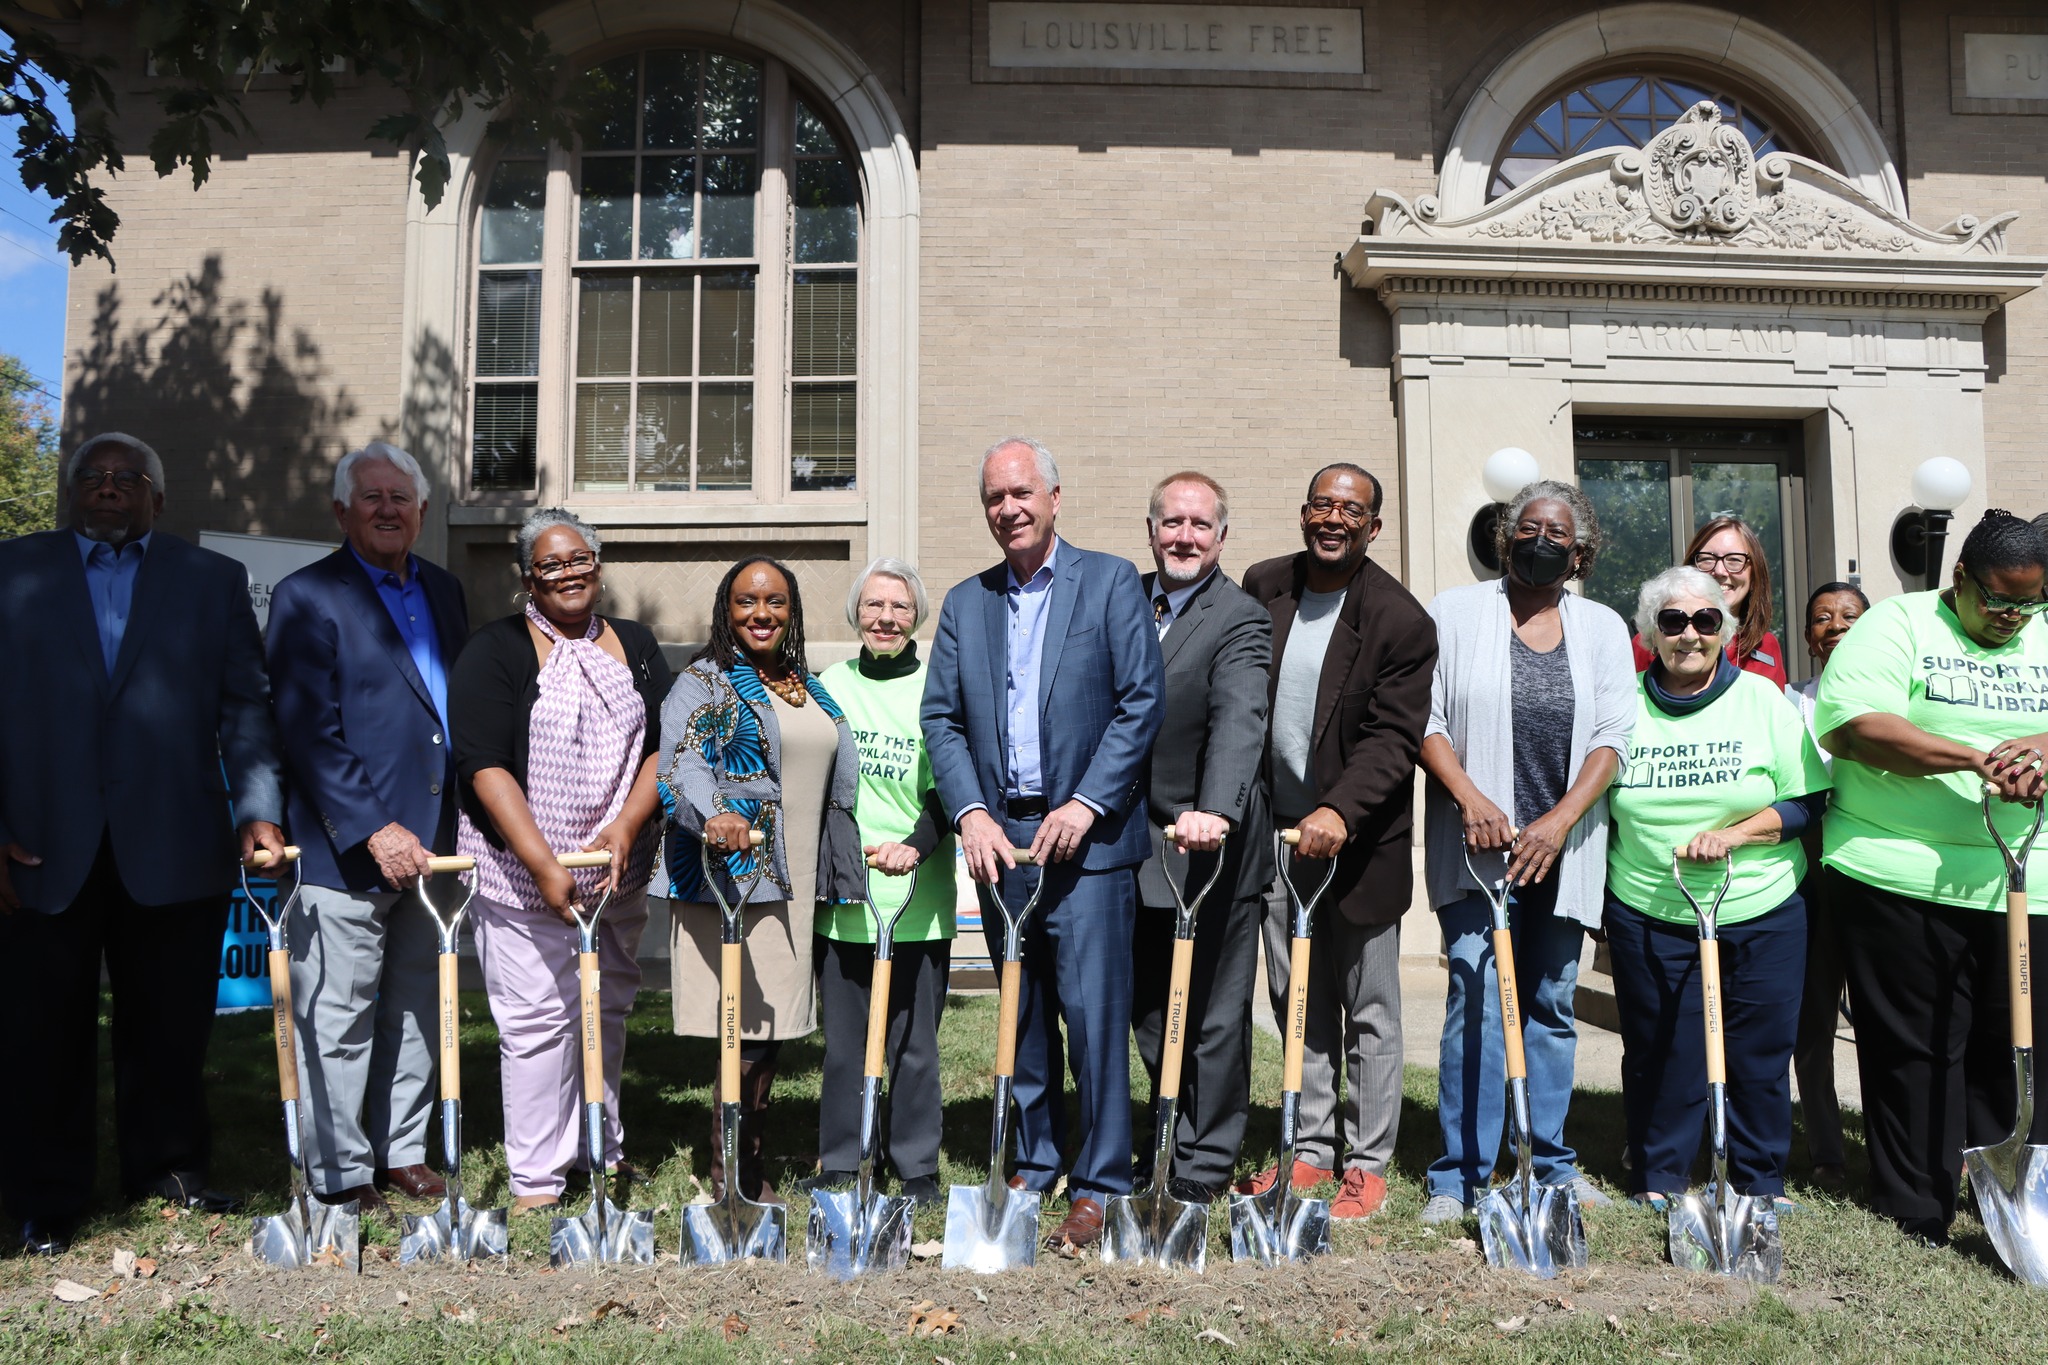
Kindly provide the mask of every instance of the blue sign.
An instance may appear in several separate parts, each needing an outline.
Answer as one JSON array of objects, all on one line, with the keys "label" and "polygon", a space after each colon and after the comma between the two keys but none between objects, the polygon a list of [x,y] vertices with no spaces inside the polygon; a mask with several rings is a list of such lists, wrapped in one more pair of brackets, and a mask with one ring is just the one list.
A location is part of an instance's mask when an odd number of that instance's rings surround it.
[{"label": "blue sign", "polygon": [[[273,1000],[268,975],[268,935],[261,915],[251,906],[238,886],[232,895],[221,960],[217,996],[217,1012],[270,1008]],[[274,910],[277,892],[275,882],[251,879],[249,886],[267,910]]]}]

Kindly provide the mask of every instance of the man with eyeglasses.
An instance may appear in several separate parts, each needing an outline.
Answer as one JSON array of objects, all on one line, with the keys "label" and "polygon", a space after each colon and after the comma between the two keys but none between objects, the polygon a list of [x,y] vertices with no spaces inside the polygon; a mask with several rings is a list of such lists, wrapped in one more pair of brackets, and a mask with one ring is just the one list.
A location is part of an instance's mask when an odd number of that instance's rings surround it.
[{"label": "man with eyeglasses", "polygon": [[[1437,641],[1434,623],[1397,579],[1369,559],[1368,548],[1381,530],[1379,480],[1358,465],[1337,462],[1316,473],[1300,513],[1304,552],[1255,564],[1244,576],[1244,589],[1266,607],[1274,624],[1266,767],[1276,825],[1300,829],[1300,859],[1338,859],[1335,879],[1314,924],[1297,1163],[1291,1173],[1270,1170],[1237,1187],[1252,1194],[1285,1177],[1303,1190],[1335,1175],[1343,1156],[1342,1187],[1331,1207],[1332,1217],[1360,1219],[1379,1210],[1398,1130],[1403,1052],[1400,1015],[1399,920],[1412,901],[1411,841],[1414,772],[1430,710]],[[1292,914],[1278,889],[1268,899],[1264,941],[1275,1013],[1286,1009]],[[1340,1133],[1337,1100],[1339,1061],[1346,1069],[1346,1097]]]},{"label": "man with eyeglasses", "polygon": [[433,1080],[438,943],[431,917],[410,893],[435,852],[453,853],[457,790],[448,735],[448,672],[469,634],[464,593],[451,573],[412,554],[428,499],[427,478],[408,452],[381,441],[344,454],[334,470],[332,508],[345,542],[335,553],[284,578],[273,594],[267,638],[276,709],[290,781],[287,827],[301,852],[305,891],[289,927],[300,1070],[312,1123],[309,1168],[316,1195],[329,1203],[357,1202],[366,1211],[387,1209],[380,1187],[418,1198],[442,1198],[446,1182],[425,1163]]},{"label": "man with eyeglasses", "polygon": [[105,432],[78,445],[63,468],[69,527],[0,543],[0,797],[0,956],[9,974],[0,996],[0,1088],[12,1109],[0,1129],[0,1193],[31,1254],[60,1255],[90,1208],[96,1159],[97,1030],[102,962],[111,986],[116,1146],[124,1198],[157,1197],[214,1214],[233,1210],[236,1200],[205,1188],[211,1147],[203,1077],[236,862],[259,848],[281,852],[282,789],[262,649],[243,566],[154,528],[165,501],[161,458],[136,437]]}]

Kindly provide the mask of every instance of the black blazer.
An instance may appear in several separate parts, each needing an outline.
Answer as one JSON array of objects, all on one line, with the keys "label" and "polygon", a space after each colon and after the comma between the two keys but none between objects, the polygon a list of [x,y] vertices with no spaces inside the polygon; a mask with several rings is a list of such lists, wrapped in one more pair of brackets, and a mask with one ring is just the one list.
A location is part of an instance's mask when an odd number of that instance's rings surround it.
[{"label": "black blazer", "polygon": [[[1164,841],[1160,830],[1189,810],[1207,811],[1230,819],[1233,827],[1224,848],[1225,865],[1212,898],[1243,899],[1263,894],[1273,877],[1270,819],[1262,766],[1265,741],[1272,630],[1268,612],[1218,569],[1184,604],[1160,644],[1165,672],[1164,717],[1148,763],[1152,855],[1140,870],[1140,901],[1147,906],[1172,907],[1173,899],[1162,868]],[[1183,892],[1192,895],[1209,876],[1208,854],[1183,862],[1176,853],[1175,874],[1194,881]],[[1142,580],[1148,598],[1157,592],[1156,574]]]},{"label": "black blazer", "polygon": [[9,874],[25,908],[48,913],[65,910],[79,893],[106,835],[126,890],[143,905],[164,905],[226,893],[237,881],[236,822],[283,820],[282,783],[261,640],[242,564],[157,530],[135,576],[130,617],[111,674],[105,663],[76,536],[68,528],[0,542],[0,843],[16,842],[44,860],[39,866],[13,865]]},{"label": "black blazer", "polygon": [[[503,848],[502,839],[473,788],[475,774],[489,768],[506,768],[524,791],[527,778],[530,714],[537,697],[540,665],[524,613],[496,619],[478,630],[455,663],[449,681],[449,706],[461,807],[493,847]],[[654,635],[637,621],[601,615],[617,635],[647,710],[643,756],[655,755],[660,745],[660,710],[674,679]]]},{"label": "black blazer", "polygon": [[[351,548],[347,547],[285,578],[274,591],[267,633],[274,706],[287,763],[289,837],[303,848],[303,874],[310,885],[362,892],[390,891],[364,841],[395,821],[435,853],[453,853],[455,786],[451,748],[429,691],[370,576]],[[469,634],[464,594],[453,574],[415,557],[418,577],[433,615],[453,713],[452,672]]]}]

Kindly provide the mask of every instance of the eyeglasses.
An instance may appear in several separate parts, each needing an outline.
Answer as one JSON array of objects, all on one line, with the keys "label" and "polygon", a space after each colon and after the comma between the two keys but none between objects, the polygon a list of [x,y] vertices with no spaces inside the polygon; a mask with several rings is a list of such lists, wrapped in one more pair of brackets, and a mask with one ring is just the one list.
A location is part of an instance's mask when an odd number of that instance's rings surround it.
[{"label": "eyeglasses", "polygon": [[146,473],[134,470],[107,470],[95,468],[80,468],[74,472],[73,481],[77,486],[88,492],[96,490],[109,481],[123,494],[131,493],[151,481]]},{"label": "eyeglasses", "polygon": [[868,599],[859,603],[858,614],[863,617],[880,617],[886,615],[901,618],[909,618],[915,615],[915,605],[884,602],[877,599]]},{"label": "eyeglasses", "polygon": [[1675,637],[1682,635],[1689,624],[1701,637],[1718,637],[1722,630],[1724,615],[1719,609],[1703,608],[1689,614],[1677,609],[1668,608],[1659,611],[1655,618],[1658,629],[1664,636]]},{"label": "eyeglasses", "polygon": [[1719,567],[1736,574],[1747,571],[1751,563],[1751,556],[1744,552],[1732,552],[1723,554],[1701,551],[1692,558],[1692,567],[1711,574]]},{"label": "eyeglasses", "polygon": [[1341,501],[1324,496],[1309,498],[1307,506],[1314,517],[1323,518],[1334,512],[1345,522],[1353,525],[1365,523],[1370,514],[1368,508],[1354,501]]},{"label": "eyeglasses", "polygon": [[2015,614],[2030,618],[2048,610],[2048,599],[2025,600],[2015,599],[1992,593],[1975,574],[1965,569],[1965,575],[1976,588],[1982,599],[1987,613],[1997,615]]},{"label": "eyeglasses", "polygon": [[597,554],[586,551],[576,553],[564,559],[552,559],[534,562],[531,567],[532,575],[544,581],[554,581],[569,577],[587,574],[595,570],[599,562]]}]

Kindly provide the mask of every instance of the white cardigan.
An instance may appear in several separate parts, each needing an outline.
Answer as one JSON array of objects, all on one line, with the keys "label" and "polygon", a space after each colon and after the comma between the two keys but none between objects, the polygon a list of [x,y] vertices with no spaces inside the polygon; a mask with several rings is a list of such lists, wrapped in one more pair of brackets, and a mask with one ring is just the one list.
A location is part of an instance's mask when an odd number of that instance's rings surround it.
[{"label": "white cardigan", "polygon": [[[1446,735],[1473,784],[1512,819],[1515,810],[1511,638],[1512,620],[1503,579],[1457,587],[1439,594],[1426,609],[1437,626],[1439,646],[1433,681],[1431,713],[1424,735]],[[1575,780],[1593,749],[1612,748],[1624,764],[1637,711],[1638,682],[1628,627],[1612,609],[1568,591],[1561,595],[1560,612],[1573,690],[1574,706],[1567,787]],[[1601,923],[1609,810],[1604,793],[1572,830],[1551,876],[1558,880],[1557,915],[1592,927]],[[1425,881],[1432,908],[1442,908],[1479,889],[1464,864],[1464,821],[1445,788],[1432,779],[1425,786]]]}]

